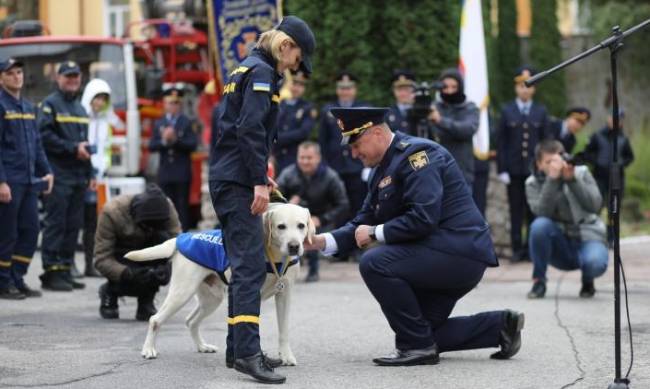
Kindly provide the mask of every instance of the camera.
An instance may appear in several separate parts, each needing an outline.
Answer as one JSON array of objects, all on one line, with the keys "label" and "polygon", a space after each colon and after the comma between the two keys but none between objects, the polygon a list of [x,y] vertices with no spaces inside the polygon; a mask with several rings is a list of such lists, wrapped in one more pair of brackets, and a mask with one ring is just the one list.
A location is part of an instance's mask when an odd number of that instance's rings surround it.
[{"label": "camera", "polygon": [[587,160],[585,152],[579,152],[574,155],[564,152],[566,153],[562,153],[562,157],[564,161],[571,165],[575,166],[584,165],[587,163]]},{"label": "camera", "polygon": [[443,85],[439,80],[434,82],[423,82],[415,84],[415,98],[413,106],[407,113],[407,120],[409,124],[410,133],[417,136],[427,138],[429,133],[427,120],[432,110],[431,106],[433,101],[433,94],[437,90],[442,89]]}]

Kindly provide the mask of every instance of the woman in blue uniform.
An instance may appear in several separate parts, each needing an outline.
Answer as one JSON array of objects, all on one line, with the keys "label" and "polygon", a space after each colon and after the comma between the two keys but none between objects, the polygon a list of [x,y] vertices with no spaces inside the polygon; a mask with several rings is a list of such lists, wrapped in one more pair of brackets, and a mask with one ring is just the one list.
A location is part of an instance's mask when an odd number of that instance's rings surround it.
[{"label": "woman in blue uniform", "polygon": [[261,354],[259,332],[260,290],[266,277],[262,215],[269,203],[269,185],[274,183],[267,177],[267,165],[271,146],[277,136],[276,123],[279,99],[279,82],[285,69],[311,73],[311,56],[315,47],[315,38],[307,24],[297,17],[287,16],[275,28],[262,34],[248,57],[233,71],[224,87],[222,100],[216,113],[215,144],[211,154],[210,167],[210,190],[212,203],[222,225],[225,248],[231,262],[232,278],[229,288],[229,309],[226,365],[266,383],[284,383],[285,377],[273,372],[272,366],[278,363]]}]

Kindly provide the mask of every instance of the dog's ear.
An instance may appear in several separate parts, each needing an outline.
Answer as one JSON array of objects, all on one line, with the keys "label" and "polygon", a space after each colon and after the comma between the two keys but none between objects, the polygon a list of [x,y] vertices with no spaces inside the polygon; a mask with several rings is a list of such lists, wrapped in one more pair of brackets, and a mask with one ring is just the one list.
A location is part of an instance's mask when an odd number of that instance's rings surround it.
[{"label": "dog's ear", "polygon": [[268,210],[263,214],[263,218],[264,232],[267,238],[267,245],[271,246],[270,245],[272,240],[272,212],[274,211]]},{"label": "dog's ear", "polygon": [[308,221],[307,226],[308,226],[307,235],[307,242],[312,245],[313,237],[315,236],[316,232],[316,228],[314,223],[311,217],[310,213],[308,209],[305,209],[307,214]]}]

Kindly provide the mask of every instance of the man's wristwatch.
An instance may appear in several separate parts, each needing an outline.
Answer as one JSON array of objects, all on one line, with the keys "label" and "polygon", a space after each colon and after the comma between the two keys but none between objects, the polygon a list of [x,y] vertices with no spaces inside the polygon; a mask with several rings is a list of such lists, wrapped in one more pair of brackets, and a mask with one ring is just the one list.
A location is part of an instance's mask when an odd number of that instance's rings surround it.
[{"label": "man's wristwatch", "polygon": [[369,234],[369,238],[370,236],[371,240],[376,241],[377,239],[375,232],[376,230],[376,226],[372,226],[370,229]]}]

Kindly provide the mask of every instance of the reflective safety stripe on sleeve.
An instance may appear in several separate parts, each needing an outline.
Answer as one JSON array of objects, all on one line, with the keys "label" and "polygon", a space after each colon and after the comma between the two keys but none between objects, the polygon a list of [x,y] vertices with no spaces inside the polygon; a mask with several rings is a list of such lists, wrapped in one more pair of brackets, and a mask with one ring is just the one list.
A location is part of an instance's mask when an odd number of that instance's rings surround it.
[{"label": "reflective safety stripe on sleeve", "polygon": [[248,315],[239,315],[232,318],[228,317],[227,320],[228,325],[232,325],[240,323],[248,323],[259,324],[259,318],[258,316]]}]

